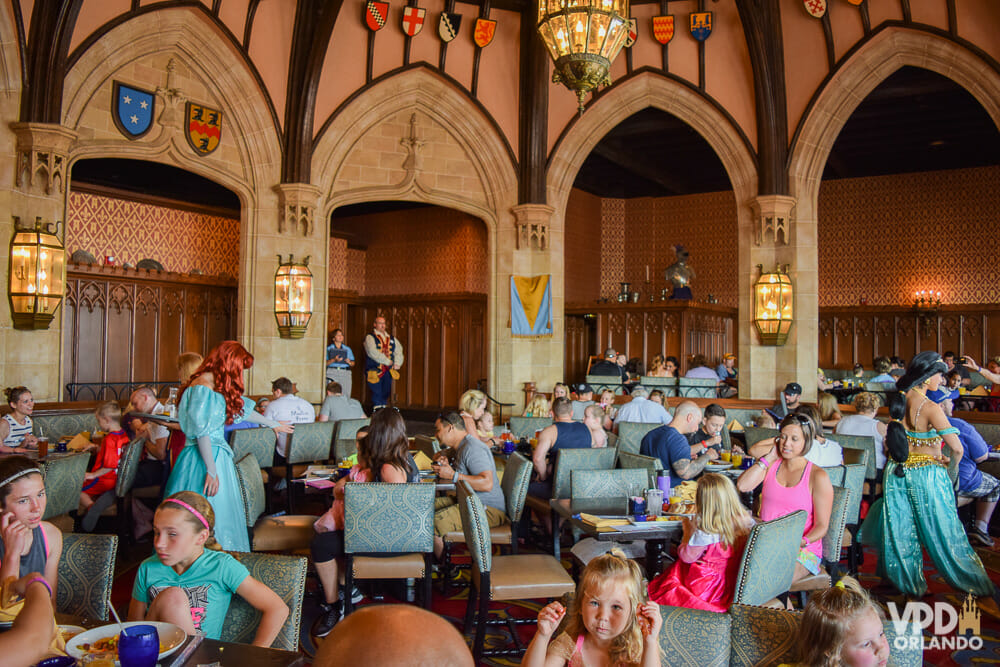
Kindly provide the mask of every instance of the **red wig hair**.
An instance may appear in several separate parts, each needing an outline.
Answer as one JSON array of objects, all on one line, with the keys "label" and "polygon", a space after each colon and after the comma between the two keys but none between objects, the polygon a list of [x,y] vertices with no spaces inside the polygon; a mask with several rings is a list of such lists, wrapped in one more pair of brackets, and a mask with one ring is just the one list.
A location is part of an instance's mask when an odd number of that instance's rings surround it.
[{"label": "red wig hair", "polygon": [[[191,376],[191,380],[207,373],[211,373],[214,379],[215,390],[223,396],[226,404],[226,424],[232,424],[235,417],[243,412],[243,395],[244,389],[243,372],[252,367],[254,358],[238,341],[227,340],[221,343],[211,351]],[[191,384],[190,380],[185,386],[184,391]]]}]

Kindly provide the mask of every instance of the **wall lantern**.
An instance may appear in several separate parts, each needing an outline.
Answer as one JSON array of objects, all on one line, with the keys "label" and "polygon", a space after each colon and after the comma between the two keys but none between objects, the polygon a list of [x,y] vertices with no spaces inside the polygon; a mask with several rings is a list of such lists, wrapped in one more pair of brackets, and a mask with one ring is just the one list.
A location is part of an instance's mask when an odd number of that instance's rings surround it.
[{"label": "wall lantern", "polygon": [[14,234],[11,242],[8,290],[14,329],[41,330],[48,329],[64,294],[65,249],[57,236],[58,224],[44,223],[37,217],[33,227],[19,227],[19,219],[14,217]]},{"label": "wall lantern", "polygon": [[280,338],[299,339],[303,338],[312,315],[312,274],[308,267],[309,255],[300,263],[294,262],[294,256],[290,254],[287,262],[283,262],[278,254],[279,265],[275,275],[275,314]]},{"label": "wall lantern", "polygon": [[794,289],[788,274],[788,265],[777,265],[773,272],[764,272],[762,265],[757,264],[760,275],[753,287],[754,323],[762,345],[771,346],[783,345],[787,339],[794,314],[793,305]]},{"label": "wall lantern", "polygon": [[596,90],[599,85],[611,85],[609,69],[625,42],[629,27],[629,0],[538,0],[538,18],[537,29],[555,64],[552,80],[577,93],[580,113],[584,112],[584,99],[587,93]]}]

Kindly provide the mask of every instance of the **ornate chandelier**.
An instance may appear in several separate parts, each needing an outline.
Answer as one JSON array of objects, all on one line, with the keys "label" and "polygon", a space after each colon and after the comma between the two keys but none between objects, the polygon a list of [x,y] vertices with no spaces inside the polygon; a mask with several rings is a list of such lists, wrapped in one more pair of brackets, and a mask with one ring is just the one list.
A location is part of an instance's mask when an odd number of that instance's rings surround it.
[{"label": "ornate chandelier", "polygon": [[629,8],[628,0],[539,0],[539,12],[537,28],[555,64],[552,82],[561,83],[577,94],[580,112],[584,112],[584,99],[587,93],[592,92],[600,85],[611,85],[609,69],[625,42],[629,26],[628,16]]}]

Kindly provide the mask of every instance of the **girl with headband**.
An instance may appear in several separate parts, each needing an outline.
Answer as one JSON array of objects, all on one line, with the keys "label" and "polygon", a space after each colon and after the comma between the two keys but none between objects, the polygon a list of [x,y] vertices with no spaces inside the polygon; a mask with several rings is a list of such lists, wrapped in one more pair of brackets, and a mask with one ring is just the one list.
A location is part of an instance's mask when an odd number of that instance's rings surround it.
[{"label": "girl with headband", "polygon": [[[22,577],[32,572],[42,573],[54,596],[57,584],[57,571],[62,549],[62,534],[53,524],[42,520],[46,506],[45,488],[40,470],[34,462],[23,456],[7,456],[0,459],[0,544],[0,582],[12,577]],[[0,615],[0,621],[10,620],[3,611]],[[15,616],[20,607],[9,611]]]},{"label": "girl with headband", "polygon": [[232,595],[237,594],[262,613],[253,644],[268,648],[277,636],[289,612],[288,607],[274,591],[250,575],[246,567],[230,554],[221,550],[213,535],[215,516],[212,507],[204,497],[192,491],[183,491],[167,497],[156,510],[153,523],[155,554],[142,562],[136,575],[128,616],[129,621],[161,621],[175,624],[191,636],[198,630],[211,639],[219,639]]}]

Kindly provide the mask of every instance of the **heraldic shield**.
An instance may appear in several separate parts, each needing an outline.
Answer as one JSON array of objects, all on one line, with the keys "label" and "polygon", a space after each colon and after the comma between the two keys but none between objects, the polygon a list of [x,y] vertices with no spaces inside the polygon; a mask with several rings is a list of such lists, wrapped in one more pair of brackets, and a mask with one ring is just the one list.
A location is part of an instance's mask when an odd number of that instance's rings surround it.
[{"label": "heraldic shield", "polygon": [[198,155],[207,155],[214,151],[220,143],[222,126],[222,111],[194,103],[188,102],[186,106],[187,130],[186,135],[189,143]]},{"label": "heraldic shield", "polygon": [[402,29],[407,36],[413,37],[420,33],[424,25],[426,10],[415,6],[408,6],[403,8],[402,19]]},{"label": "heraldic shield", "polygon": [[628,21],[628,26],[624,43],[624,48],[629,48],[634,44],[638,36],[637,25],[637,18],[630,18]]},{"label": "heraldic shield", "polygon": [[367,0],[364,12],[364,17],[367,27],[372,31],[379,31],[386,23],[388,15],[389,3],[376,0]]},{"label": "heraldic shield", "polygon": [[489,45],[494,38],[497,21],[493,20],[477,18],[474,31],[474,40],[477,46],[483,48]]},{"label": "heraldic shield", "polygon": [[[827,0],[803,0],[805,8],[809,14],[815,18],[822,18],[825,14],[827,10]],[[852,4],[859,4],[857,1]]]},{"label": "heraldic shield", "polygon": [[141,89],[114,81],[113,90],[112,116],[115,124],[125,137],[132,139],[137,139],[143,136],[151,129],[154,115],[155,101],[155,94]]},{"label": "heraldic shield", "polygon": [[711,33],[712,29],[712,12],[696,12],[690,14],[690,30],[693,37],[699,41],[705,41]]},{"label": "heraldic shield", "polygon": [[439,35],[444,42],[451,42],[457,35],[461,26],[462,15],[456,13],[446,12],[442,12],[440,16],[438,29]]},{"label": "heraldic shield", "polygon": [[653,16],[652,23],[654,37],[659,43],[664,44],[669,43],[674,35],[674,16],[668,15],[663,16]]}]

